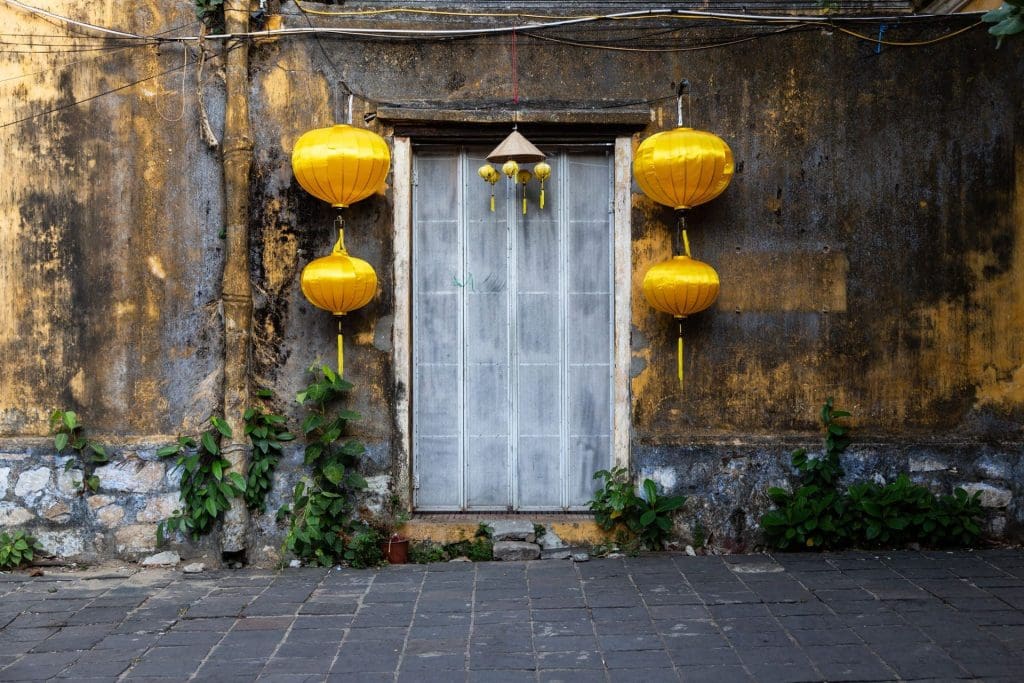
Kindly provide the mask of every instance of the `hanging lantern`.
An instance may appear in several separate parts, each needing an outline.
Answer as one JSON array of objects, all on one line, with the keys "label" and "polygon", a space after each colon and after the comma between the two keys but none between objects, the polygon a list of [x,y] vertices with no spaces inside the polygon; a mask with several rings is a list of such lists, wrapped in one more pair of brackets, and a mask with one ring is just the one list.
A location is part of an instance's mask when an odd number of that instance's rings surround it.
[{"label": "hanging lantern", "polygon": [[551,176],[551,169],[550,165],[543,161],[534,165],[534,175],[540,182],[539,208],[543,209],[545,205],[545,195],[544,182]]},{"label": "hanging lantern", "polygon": [[731,150],[723,140],[712,133],[679,126],[672,130],[655,134],[643,141],[638,148],[633,165],[634,174],[642,191],[654,201],[678,210],[684,210],[711,200],[723,192],[729,184],[734,173],[734,162]]},{"label": "hanging lantern", "polygon": [[718,274],[711,266],[690,256],[688,239],[684,230],[683,236],[685,255],[679,255],[667,261],[655,265],[649,269],[644,278],[642,287],[645,297],[652,307],[674,316],[678,322],[677,361],[677,374],[681,387],[683,382],[683,340],[682,319],[688,316],[704,310],[711,306],[717,297],[720,285]]},{"label": "hanging lantern", "polygon": [[303,269],[301,276],[301,288],[304,295],[314,306],[329,311],[338,318],[337,357],[339,377],[344,375],[343,337],[341,323],[341,316],[370,302],[376,293],[377,283],[376,273],[370,264],[347,253],[344,243],[344,231],[340,229],[338,239],[331,254],[314,260]]},{"label": "hanging lantern", "polygon": [[339,209],[343,208],[368,197],[382,188],[390,166],[390,154],[388,146],[384,139],[371,131],[342,123],[330,127],[312,130],[305,133],[296,141],[292,154],[292,164],[294,175],[302,187],[309,193]]},{"label": "hanging lantern", "polygon": [[542,162],[547,156],[515,129],[493,150],[487,156],[487,160],[493,163],[503,163],[510,160],[522,163]]},{"label": "hanging lantern", "polygon": [[494,185],[500,178],[500,174],[494,167],[489,164],[487,164],[478,168],[478,174],[483,180],[491,185],[490,204],[490,211],[495,212],[495,202]]},{"label": "hanging lantern", "polygon": [[522,210],[524,216],[527,212],[527,195],[526,186],[532,177],[532,173],[528,170],[519,170],[516,176],[516,181],[523,186],[522,189]]}]

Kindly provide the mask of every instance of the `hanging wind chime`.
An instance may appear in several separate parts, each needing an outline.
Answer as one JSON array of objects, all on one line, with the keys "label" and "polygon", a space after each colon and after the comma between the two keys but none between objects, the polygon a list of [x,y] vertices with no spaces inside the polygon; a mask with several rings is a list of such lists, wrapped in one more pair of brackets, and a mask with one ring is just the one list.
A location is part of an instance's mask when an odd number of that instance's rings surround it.
[{"label": "hanging wind chime", "polygon": [[[502,172],[519,192],[518,186],[522,185],[522,214],[527,215],[527,185],[531,179],[536,178],[540,183],[540,193],[539,206],[542,210],[545,204],[544,183],[551,176],[551,167],[545,160],[547,156],[518,131],[518,68],[516,31],[511,33],[512,84],[512,102],[515,109],[513,131],[495,148],[486,157],[489,163],[479,168],[478,173],[483,180],[491,185],[490,211],[495,212],[494,185],[500,178]],[[521,168],[522,163],[535,163],[533,171]],[[502,165],[500,174],[491,164]]]},{"label": "hanging wind chime", "polygon": [[[341,211],[352,204],[370,196],[382,188],[390,166],[390,152],[384,139],[370,131],[344,124],[308,131],[298,139],[292,152],[292,166],[295,177],[305,190],[338,210],[335,224],[338,230],[338,237],[331,254],[314,260],[305,267],[301,275],[301,288],[304,295],[314,306],[331,312],[337,319],[337,362],[339,377],[344,375],[344,343],[341,319],[345,314],[368,304],[376,293],[377,275],[370,264],[347,253],[344,241],[344,223]],[[348,111],[351,117],[351,97]]]},{"label": "hanging wind chime", "polygon": [[642,191],[653,200],[676,210],[679,215],[679,227],[683,253],[650,268],[643,279],[643,292],[651,306],[676,317],[678,328],[677,353],[677,377],[682,387],[684,374],[683,318],[709,308],[717,297],[720,285],[718,273],[709,265],[691,257],[684,211],[715,198],[726,189],[734,173],[734,164],[731,150],[721,138],[709,132],[682,127],[682,92],[689,85],[684,80],[677,94],[677,128],[655,134],[639,145],[633,166],[634,174]]}]

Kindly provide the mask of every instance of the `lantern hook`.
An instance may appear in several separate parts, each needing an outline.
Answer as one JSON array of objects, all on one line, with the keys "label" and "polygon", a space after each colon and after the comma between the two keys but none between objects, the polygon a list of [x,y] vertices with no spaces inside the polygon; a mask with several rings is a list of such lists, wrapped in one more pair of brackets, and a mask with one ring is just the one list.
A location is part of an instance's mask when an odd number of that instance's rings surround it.
[{"label": "lantern hook", "polygon": [[339,211],[335,219],[335,225],[338,230],[338,238],[333,250],[336,253],[347,253],[344,241],[344,220],[340,210]]},{"label": "lantern hook", "polygon": [[690,257],[691,255],[690,247],[686,228],[685,215],[683,211],[679,211],[679,227],[680,237],[683,247],[685,256]]},{"label": "lantern hook", "polygon": [[688,119],[692,119],[692,113],[690,95],[690,82],[686,79],[682,79],[677,88],[677,127],[683,127],[682,104],[684,93],[687,99],[687,115]]}]

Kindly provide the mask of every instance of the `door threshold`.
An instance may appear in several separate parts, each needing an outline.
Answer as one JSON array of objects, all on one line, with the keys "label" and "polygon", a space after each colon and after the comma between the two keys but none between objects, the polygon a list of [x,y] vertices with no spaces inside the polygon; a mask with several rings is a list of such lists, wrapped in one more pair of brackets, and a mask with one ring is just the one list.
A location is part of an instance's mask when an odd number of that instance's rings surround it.
[{"label": "door threshold", "polygon": [[544,526],[569,545],[578,546],[595,545],[606,540],[611,536],[597,525],[592,514],[588,512],[572,512],[542,513],[520,512],[516,513],[498,512],[493,513],[483,512],[418,512],[400,529],[403,535],[413,540],[440,543],[449,543],[473,538],[481,523],[506,520],[523,521]]}]

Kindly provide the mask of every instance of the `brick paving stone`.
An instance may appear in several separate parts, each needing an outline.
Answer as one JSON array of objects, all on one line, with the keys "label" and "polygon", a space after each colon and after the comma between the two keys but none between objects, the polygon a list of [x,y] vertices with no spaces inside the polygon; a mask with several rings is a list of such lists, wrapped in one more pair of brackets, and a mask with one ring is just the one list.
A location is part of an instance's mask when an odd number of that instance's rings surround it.
[{"label": "brick paving stone", "polygon": [[56,594],[48,591],[55,583],[0,576],[0,680],[129,680],[262,681],[589,681],[873,680],[978,678],[988,681],[1024,681],[1024,550],[981,553],[860,553],[703,557],[663,554],[584,563],[554,562],[405,566],[374,571],[310,570],[212,572],[198,578],[167,572],[147,575],[159,580],[138,584],[130,578],[61,580]]}]

